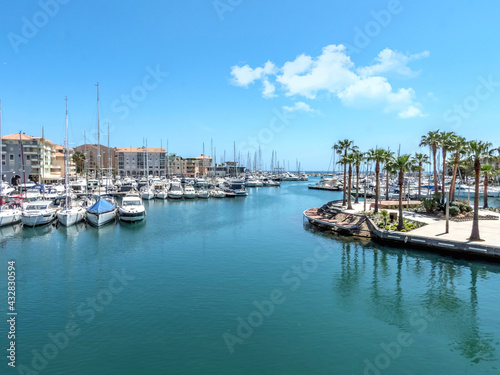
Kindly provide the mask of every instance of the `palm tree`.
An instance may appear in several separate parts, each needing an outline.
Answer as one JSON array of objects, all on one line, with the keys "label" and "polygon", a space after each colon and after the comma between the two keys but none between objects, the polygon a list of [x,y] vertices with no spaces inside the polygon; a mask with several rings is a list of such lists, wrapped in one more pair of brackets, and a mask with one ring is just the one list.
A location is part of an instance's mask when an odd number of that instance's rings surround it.
[{"label": "palm tree", "polygon": [[85,155],[81,153],[76,153],[72,155],[72,160],[75,162],[77,170],[77,173],[81,173],[82,169],[83,171],[83,167],[85,160]]},{"label": "palm tree", "polygon": [[376,189],[375,187],[375,205],[374,212],[377,213],[378,211],[379,189],[379,181],[380,167],[380,163],[383,163],[385,159],[386,152],[384,149],[376,148],[374,149],[370,149],[367,154],[368,156],[368,160],[373,161],[375,161]]},{"label": "palm tree", "polygon": [[429,131],[427,135],[422,136],[421,139],[420,146],[426,146],[430,147],[433,155],[433,167],[434,181],[434,185],[435,193],[438,193],[439,190],[437,176],[437,168],[436,159],[437,149],[439,145],[440,139],[440,135],[439,130],[435,131]]},{"label": "palm tree", "polygon": [[456,179],[459,165],[461,158],[461,156],[467,154],[468,150],[468,143],[465,138],[454,134],[451,138],[451,147],[448,149],[453,152],[454,164],[452,178],[450,185],[450,192],[449,199],[450,197],[450,202],[455,200],[455,193]]},{"label": "palm tree", "polygon": [[351,196],[352,169],[352,165],[355,161],[355,158],[354,153],[350,153],[340,159],[338,163],[344,165],[344,167],[348,166],[348,176],[347,197],[347,208],[348,210],[352,209]]},{"label": "palm tree", "polygon": [[480,241],[479,228],[479,189],[481,169],[481,163],[482,159],[489,156],[490,154],[489,150],[491,146],[491,143],[482,141],[473,140],[469,142],[469,154],[474,163],[475,179],[474,213],[472,231],[469,240],[474,241]]},{"label": "palm tree", "polygon": [[409,154],[405,154],[395,158],[393,163],[394,167],[398,172],[399,197],[399,214],[397,230],[402,230],[404,226],[403,217],[403,211],[402,200],[404,180],[405,172],[410,171],[413,164],[413,160]]},{"label": "palm tree", "polygon": [[421,198],[421,174],[424,169],[423,164],[429,164],[429,158],[427,154],[419,153],[415,153],[415,155],[413,159],[414,161],[415,166],[415,170],[418,171],[418,199],[420,202]]},{"label": "palm tree", "polygon": [[385,164],[383,169],[386,171],[386,199],[388,202],[389,198],[389,179],[391,175],[395,172],[393,164],[394,158],[394,153],[389,150],[385,151],[385,158],[384,162]]},{"label": "palm tree", "polygon": [[491,165],[489,164],[485,164],[481,166],[481,173],[484,177],[484,189],[483,200],[484,198],[483,208],[488,208],[488,195],[487,197],[488,180],[489,178],[497,176],[499,171]]},{"label": "palm tree", "polygon": [[359,179],[360,167],[361,163],[365,160],[365,155],[358,150],[353,151],[354,159],[353,165],[354,164],[356,168],[356,191],[355,202],[353,203],[359,203]]},{"label": "palm tree", "polygon": [[443,168],[442,173],[442,189],[443,195],[442,200],[444,204],[445,196],[445,188],[446,166],[446,160],[447,152],[453,145],[453,141],[452,137],[455,136],[455,132],[440,132],[439,135],[439,146],[441,147],[442,151],[443,164],[442,167]]},{"label": "palm tree", "polygon": [[[351,147],[353,143],[353,141],[348,141],[350,140],[346,139],[342,141],[341,140],[336,143],[332,148],[336,151],[337,154],[342,155],[346,158],[348,151]],[[343,205],[347,204],[346,203],[346,175],[347,171],[346,170],[347,166],[348,165],[344,164],[343,183]]]}]

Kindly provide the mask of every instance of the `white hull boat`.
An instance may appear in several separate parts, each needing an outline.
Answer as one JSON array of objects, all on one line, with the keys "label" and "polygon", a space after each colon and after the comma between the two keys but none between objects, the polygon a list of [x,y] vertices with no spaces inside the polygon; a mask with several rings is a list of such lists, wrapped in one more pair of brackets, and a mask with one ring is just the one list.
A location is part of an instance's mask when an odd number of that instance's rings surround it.
[{"label": "white hull boat", "polygon": [[140,221],[144,219],[146,215],[146,210],[144,206],[141,198],[138,193],[130,193],[123,198],[122,203],[118,210],[119,214],[120,220],[127,222],[135,222]]},{"label": "white hull boat", "polygon": [[0,211],[0,227],[14,224],[20,222],[22,213],[21,210],[15,209],[4,209]]},{"label": "white hull boat", "polygon": [[56,219],[56,209],[52,207],[52,201],[37,201],[29,203],[23,211],[21,217],[22,222],[23,226],[27,226],[31,227],[49,224]]},{"label": "white hull boat", "polygon": [[115,220],[117,213],[117,209],[114,204],[109,202],[106,199],[102,198],[86,210],[86,217],[88,222],[92,225],[98,227],[102,226]]},{"label": "white hull boat", "polygon": [[59,222],[64,226],[70,226],[78,223],[82,221],[85,217],[85,208],[81,207],[72,207],[68,208],[64,208],[57,213],[57,217]]}]

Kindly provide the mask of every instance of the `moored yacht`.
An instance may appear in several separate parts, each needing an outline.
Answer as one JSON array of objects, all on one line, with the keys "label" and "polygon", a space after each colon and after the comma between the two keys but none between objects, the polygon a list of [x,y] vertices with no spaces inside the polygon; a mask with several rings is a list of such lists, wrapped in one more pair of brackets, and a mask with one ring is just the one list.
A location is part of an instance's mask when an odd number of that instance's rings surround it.
[{"label": "moored yacht", "polygon": [[17,223],[21,221],[21,216],[22,212],[19,208],[15,207],[10,207],[6,205],[0,207],[0,227]]},{"label": "moored yacht", "polygon": [[119,208],[119,216],[120,220],[128,222],[134,222],[139,221],[144,219],[146,215],[146,211],[139,193],[135,191],[131,191],[123,197],[122,202]]},{"label": "moored yacht", "polygon": [[148,185],[141,187],[141,198],[146,200],[150,200],[154,198],[155,197],[155,193],[153,189]]},{"label": "moored yacht", "polygon": [[24,226],[29,226],[31,227],[48,224],[56,219],[56,207],[55,209],[51,201],[43,200],[45,201],[38,201],[30,202],[22,212],[21,219]]},{"label": "moored yacht", "polygon": [[98,201],[86,210],[86,216],[87,220],[90,224],[94,226],[99,227],[108,223],[112,222],[116,217],[117,209],[114,203],[102,197]]},{"label": "moored yacht", "polygon": [[245,185],[243,180],[235,179],[227,181],[221,186],[221,187],[228,197],[237,196],[247,196],[248,194],[247,190],[245,189]]},{"label": "moored yacht", "polygon": [[171,184],[170,188],[168,191],[168,198],[173,199],[182,199],[184,194],[181,185],[181,183],[176,181],[173,181]]},{"label": "moored yacht", "polygon": [[196,191],[195,190],[193,186],[189,185],[185,185],[184,190],[184,198],[189,199],[193,199],[197,197]]}]

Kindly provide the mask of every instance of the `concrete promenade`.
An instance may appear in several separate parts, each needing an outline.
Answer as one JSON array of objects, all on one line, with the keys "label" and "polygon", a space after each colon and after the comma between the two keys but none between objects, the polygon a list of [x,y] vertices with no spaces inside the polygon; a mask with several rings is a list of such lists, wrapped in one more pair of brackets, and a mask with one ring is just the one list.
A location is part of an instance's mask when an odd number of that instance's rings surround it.
[{"label": "concrete promenade", "polygon": [[[485,257],[492,257],[500,260],[500,220],[479,220],[479,230],[482,241],[468,241],[472,230],[472,220],[460,222],[449,221],[449,233],[445,233],[446,220],[417,213],[403,211],[403,217],[415,221],[425,223],[426,225],[408,232],[402,232],[380,229],[369,219],[368,226],[372,234],[372,238],[376,238],[380,240],[415,246],[422,248],[437,249],[455,253],[465,253],[476,256]],[[342,213],[360,215],[364,208],[363,202],[356,204],[352,204],[353,210],[348,210],[340,204],[338,206]],[[482,216],[488,215],[495,216],[500,218],[500,214],[486,210],[480,210],[479,215]],[[388,209],[387,212],[394,212],[398,213],[398,209]],[[367,211],[369,209],[371,201],[367,203]]]}]

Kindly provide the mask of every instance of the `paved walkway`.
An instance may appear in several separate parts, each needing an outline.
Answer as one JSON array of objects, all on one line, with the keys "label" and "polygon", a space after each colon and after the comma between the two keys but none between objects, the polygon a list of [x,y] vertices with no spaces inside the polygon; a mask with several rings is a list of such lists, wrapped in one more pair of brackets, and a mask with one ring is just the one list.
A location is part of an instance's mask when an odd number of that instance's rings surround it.
[{"label": "paved walkway", "polygon": [[[449,233],[445,233],[446,220],[412,212],[403,212],[403,217],[412,220],[426,223],[426,225],[406,233],[410,236],[416,236],[463,243],[472,243],[468,240],[472,230],[472,221],[459,222],[449,221]],[[472,242],[483,245],[500,248],[500,220],[479,220],[479,228],[480,236],[483,241],[477,242]],[[363,202],[356,204],[352,204],[354,210],[342,210],[345,212],[360,213],[363,209]],[[499,213],[486,210],[479,210],[479,216],[492,215],[500,217]],[[387,212],[398,212],[398,210],[390,209]],[[370,204],[367,201],[367,210]]]}]

